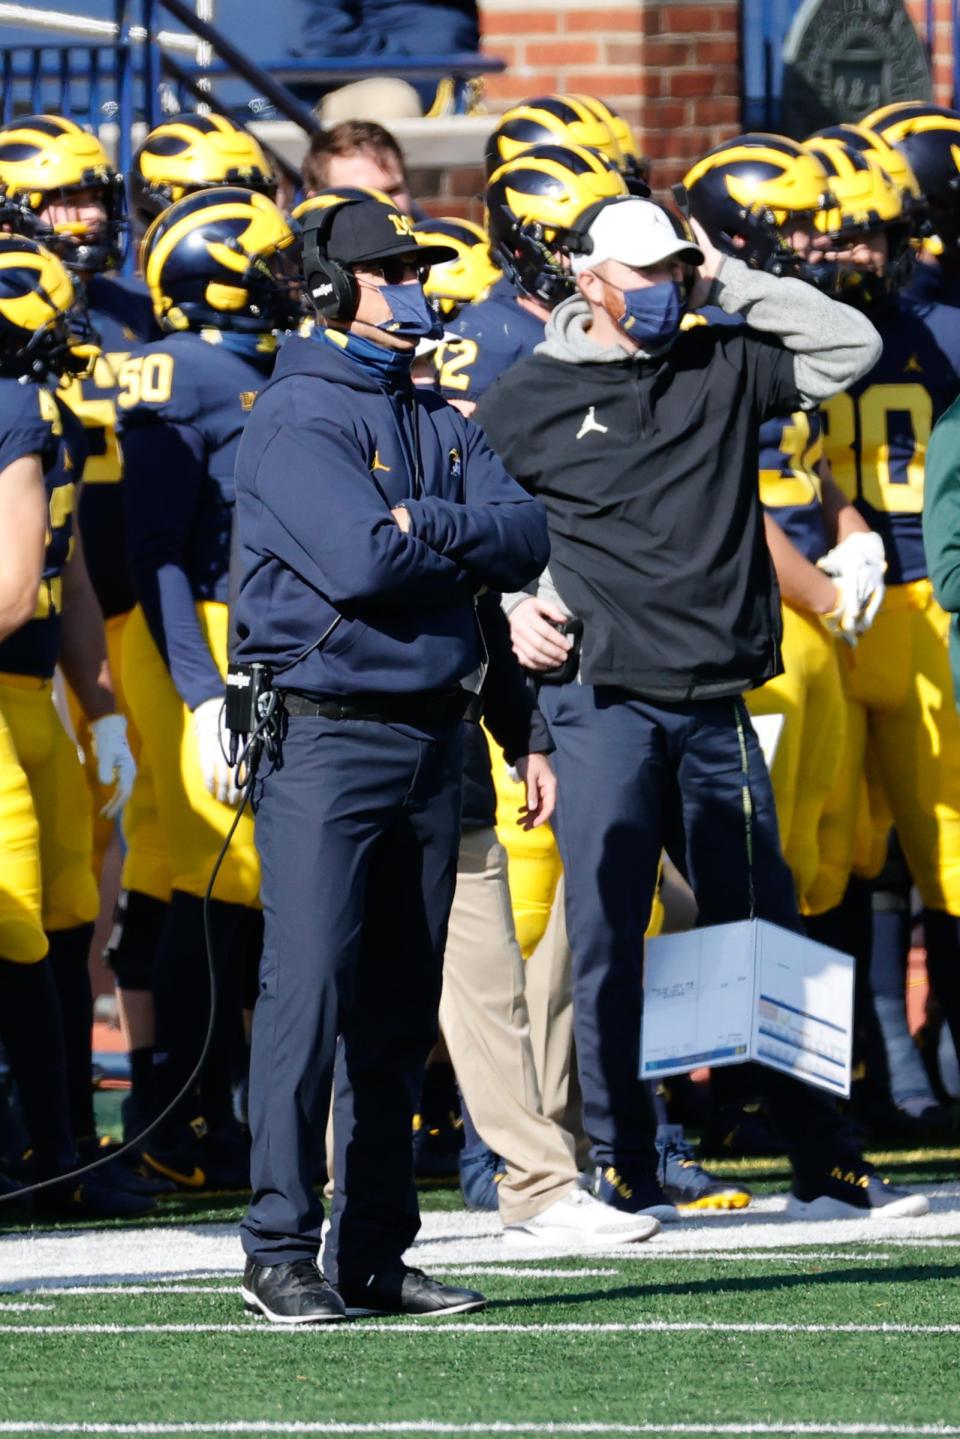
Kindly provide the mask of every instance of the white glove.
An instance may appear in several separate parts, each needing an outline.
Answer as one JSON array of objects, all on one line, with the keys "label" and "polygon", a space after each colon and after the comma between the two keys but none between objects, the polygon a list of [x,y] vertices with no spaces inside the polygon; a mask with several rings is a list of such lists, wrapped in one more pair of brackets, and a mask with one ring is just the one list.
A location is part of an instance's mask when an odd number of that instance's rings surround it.
[{"label": "white glove", "polygon": [[112,819],[122,810],[131,793],[136,775],[136,765],[127,741],[127,727],[125,718],[119,714],[110,714],[92,722],[89,726],[93,741],[98,770],[98,780],[101,785],[114,784],[113,792],[101,810],[102,817]]},{"label": "white glove", "polygon": [[223,803],[234,806],[240,798],[240,791],[237,786],[235,771],[225,756],[221,740],[221,714],[224,702],[218,698],[212,698],[198,705],[192,712],[194,730],[198,745],[200,765],[206,787],[213,797]]},{"label": "white glove", "polygon": [[[841,542],[818,561],[818,566],[835,581],[840,592],[843,608],[836,632],[852,643],[871,626],[882,603],[885,591],[884,575],[887,568],[882,539],[873,531],[854,533]],[[823,621],[831,628],[828,616]]]}]

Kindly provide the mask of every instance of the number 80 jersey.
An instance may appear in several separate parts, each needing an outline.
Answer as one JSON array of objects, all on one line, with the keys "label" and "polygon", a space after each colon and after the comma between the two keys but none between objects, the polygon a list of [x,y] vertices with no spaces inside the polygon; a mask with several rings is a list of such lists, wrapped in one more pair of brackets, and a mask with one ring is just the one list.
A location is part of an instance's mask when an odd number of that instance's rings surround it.
[{"label": "number 80 jersey", "polygon": [[873,320],[885,345],[876,367],[844,393],[835,396],[821,408],[824,456],[829,460],[836,483],[883,539],[888,564],[887,585],[907,583],[928,576],[922,538],[925,453],[933,425],[960,393],[960,309],[902,294]]}]

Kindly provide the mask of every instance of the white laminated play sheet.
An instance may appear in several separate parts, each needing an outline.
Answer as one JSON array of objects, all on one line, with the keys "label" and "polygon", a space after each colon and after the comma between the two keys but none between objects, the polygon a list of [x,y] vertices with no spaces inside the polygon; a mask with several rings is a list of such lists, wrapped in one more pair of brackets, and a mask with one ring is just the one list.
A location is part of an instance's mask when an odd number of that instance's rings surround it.
[{"label": "white laminated play sheet", "polygon": [[748,920],[650,939],[646,946],[640,1078],[653,1080],[703,1067],[734,1064],[754,1060],[838,1095],[850,1094],[854,969],[852,957],[762,920]]}]

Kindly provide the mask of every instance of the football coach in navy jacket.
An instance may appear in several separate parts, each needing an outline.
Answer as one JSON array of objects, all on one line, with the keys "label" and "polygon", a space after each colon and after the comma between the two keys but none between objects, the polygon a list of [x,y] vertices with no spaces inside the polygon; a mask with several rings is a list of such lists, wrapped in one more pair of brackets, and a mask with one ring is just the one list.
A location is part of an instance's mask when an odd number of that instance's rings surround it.
[{"label": "football coach in navy jacket", "polygon": [[[270,664],[282,707],[280,756],[257,777],[254,797],[266,940],[253,1030],[250,1107],[253,1200],[241,1230],[247,1258],[242,1292],[247,1305],[282,1324],[342,1319],[346,1307],[389,1313],[451,1313],[482,1307],[482,1295],[437,1283],[401,1262],[419,1227],[410,1131],[426,1058],[436,1036],[442,959],[459,845],[462,719],[483,670],[474,600],[480,589],[513,590],[540,573],[549,554],[544,513],[506,472],[475,427],[437,396],[411,387],[410,366],[417,341],[440,330],[421,288],[427,265],[453,256],[445,247],[419,248],[405,216],[373,195],[353,191],[311,216],[303,238],[304,285],[320,319],[311,334],[286,340],[271,381],[258,396],[237,457],[237,516],[242,577],[233,615],[235,657]],[[318,1267],[322,1207],[311,1186],[320,1171],[335,1051],[335,1193],[322,1275]]]}]

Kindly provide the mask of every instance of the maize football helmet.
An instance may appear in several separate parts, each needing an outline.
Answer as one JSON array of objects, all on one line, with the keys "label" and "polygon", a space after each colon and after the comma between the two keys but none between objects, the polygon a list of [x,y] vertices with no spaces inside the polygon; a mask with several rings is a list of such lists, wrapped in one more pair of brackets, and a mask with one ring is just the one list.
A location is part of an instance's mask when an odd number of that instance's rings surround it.
[{"label": "maize football helmet", "polygon": [[607,124],[615,139],[620,155],[618,167],[623,175],[630,193],[641,198],[647,198],[650,194],[650,158],[641,153],[635,134],[627,121],[604,101],[594,96],[576,94],[569,97],[589,109]]},{"label": "maize football helmet", "polygon": [[256,333],[289,328],[300,320],[300,274],[297,252],[298,226],[288,221],[271,199],[257,192],[233,187],[200,190],[176,203],[155,219],[141,243],[141,264],[158,320],[168,330],[214,328]]},{"label": "maize football helmet", "polygon": [[423,290],[444,318],[452,318],[462,306],[478,299],[502,276],[490,258],[489,239],[482,227],[470,221],[453,218],[435,218],[414,225],[414,232],[420,244],[446,244],[456,250],[457,258],[432,266]]},{"label": "maize football helmet", "polygon": [[[119,266],[125,250],[128,227],[123,183],[98,139],[73,122],[52,114],[18,118],[0,127],[0,222],[52,249],[71,270],[100,271]],[[103,204],[106,219],[92,231],[78,222],[41,216],[50,206],[75,204],[77,195],[92,191]]]},{"label": "maize football helmet", "polygon": [[552,307],[572,293],[573,280],[560,257],[583,215],[600,201],[629,194],[620,170],[596,151],[578,146],[536,145],[499,167],[490,177],[485,196],[491,255],[522,293]]},{"label": "maize football helmet", "polygon": [[619,146],[607,118],[595,107],[596,103],[581,96],[552,95],[525,100],[506,112],[489,138],[486,149],[486,173],[489,178],[496,169],[536,145],[549,144],[580,147],[598,151],[619,170],[623,164]]},{"label": "maize football helmet", "polygon": [[95,339],[84,310],[78,308],[73,284],[68,272],[57,256],[28,237],[4,233],[0,238],[0,376],[25,377],[41,382],[52,376],[88,374],[96,355]]},{"label": "maize football helmet", "polygon": [[920,233],[937,238],[929,247],[935,252],[948,253],[953,260],[960,259],[960,112],[923,102],[903,102],[883,107],[871,113],[861,123],[878,133],[904,155],[915,176],[925,203],[925,222]]},{"label": "maize football helmet", "polygon": [[804,277],[845,302],[866,310],[884,302],[909,275],[913,254],[909,244],[911,225],[905,213],[903,191],[872,154],[836,138],[817,136],[805,142],[805,148],[814,155],[827,173],[832,199],[831,207],[816,216],[815,223],[820,234],[836,241],[839,248],[851,245],[859,238],[881,230],[887,235],[888,259],[878,272],[842,259],[812,263],[804,268]]},{"label": "maize football helmet", "polygon": [[163,210],[186,195],[201,189],[224,185],[254,190],[273,198],[276,191],[276,180],[261,147],[249,132],[222,116],[186,113],[167,118],[149,133],[134,157],[129,178],[131,202],[136,220],[144,228]]},{"label": "maize football helmet", "polygon": [[822,129],[810,138],[810,143],[823,139],[840,141],[849,148],[874,157],[899,188],[904,198],[904,210],[912,214],[916,213],[921,201],[920,187],[904,153],[893,146],[882,134],[869,128],[864,121],[856,124],[844,123]]},{"label": "maize football helmet", "polygon": [[688,171],[681,186],[674,187],[679,207],[701,225],[717,248],[742,260],[752,267],[778,274],[795,273],[798,263],[781,234],[790,224],[812,223],[816,215],[826,209],[830,201],[826,174],[816,158],[791,139],[773,134],[755,132],[736,137],[714,148]]}]

